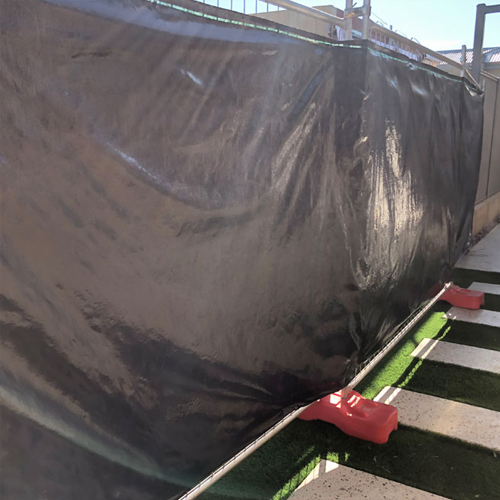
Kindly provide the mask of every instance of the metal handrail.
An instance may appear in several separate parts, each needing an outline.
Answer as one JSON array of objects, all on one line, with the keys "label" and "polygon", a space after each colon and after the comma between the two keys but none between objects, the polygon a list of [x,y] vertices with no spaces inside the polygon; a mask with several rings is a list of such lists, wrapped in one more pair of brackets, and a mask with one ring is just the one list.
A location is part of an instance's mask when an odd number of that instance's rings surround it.
[{"label": "metal handrail", "polygon": [[[313,18],[328,22],[333,25],[341,27],[345,29],[348,28],[347,23],[349,18],[341,18],[324,12],[312,7],[308,7],[292,0],[262,0],[263,2],[292,11],[300,13]],[[457,62],[438,52],[428,48],[378,24],[370,26],[368,31],[374,28],[393,39],[404,43],[410,47],[417,50],[423,54],[430,56],[457,69],[462,70],[462,64]],[[465,71],[466,75],[471,82],[479,88],[478,82],[472,76],[469,71]]]},{"label": "metal handrail", "polygon": [[263,2],[280,7],[303,14],[310,17],[331,23],[332,24],[341,27],[345,26],[346,19],[335,16],[322,11],[315,8],[306,6],[292,0],[262,0]]},{"label": "metal handrail", "polygon": [[438,52],[437,52],[422,45],[380,25],[376,25],[376,29],[389,36],[404,43],[409,46],[427,55],[429,55],[443,62],[461,70],[462,68],[462,64],[455,61]]},{"label": "metal handrail", "polygon": [[[364,31],[364,37],[369,39],[369,31],[374,29],[395,40],[401,42],[418,51],[424,56],[429,56],[462,71],[464,70],[462,64],[451,59],[445,55],[424,46],[376,23],[369,25],[369,16],[365,15],[363,11],[369,11],[370,0],[364,0],[364,7],[356,9],[350,8],[344,12],[344,17],[339,17],[320,10],[316,8],[307,6],[293,0],[255,0],[271,5],[304,15],[308,17],[328,23],[334,26],[340,27],[346,30],[347,35],[352,27],[352,16],[346,16],[346,11],[352,11],[361,12],[363,19]],[[479,87],[478,82],[474,79],[469,71],[465,69],[464,74],[475,86]],[[488,74],[483,76],[491,78]],[[255,14],[248,14],[251,15],[259,14],[256,11]],[[348,1],[349,6],[352,1]]]},{"label": "metal handrail", "polygon": [[498,82],[500,81],[500,77],[497,76],[484,70],[481,70],[481,76],[492,80]]}]

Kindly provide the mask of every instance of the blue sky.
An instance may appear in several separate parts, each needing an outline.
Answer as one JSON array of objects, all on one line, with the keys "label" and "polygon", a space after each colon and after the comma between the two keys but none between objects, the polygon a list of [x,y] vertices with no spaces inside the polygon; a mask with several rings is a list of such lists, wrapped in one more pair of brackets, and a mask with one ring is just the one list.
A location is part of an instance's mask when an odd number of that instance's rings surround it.
[{"label": "blue sky", "polygon": [[[463,43],[472,48],[473,44],[476,5],[483,2],[487,5],[499,4],[500,0],[379,0],[372,0],[372,20],[380,22],[377,16],[394,29],[410,38],[414,37],[422,44],[435,50],[459,49]],[[500,46],[500,13],[486,15],[486,24],[484,46]],[[311,6],[320,5],[333,5],[339,8],[345,8],[345,0],[318,0],[295,0],[301,3]],[[364,0],[357,0],[357,4],[361,6]]]}]

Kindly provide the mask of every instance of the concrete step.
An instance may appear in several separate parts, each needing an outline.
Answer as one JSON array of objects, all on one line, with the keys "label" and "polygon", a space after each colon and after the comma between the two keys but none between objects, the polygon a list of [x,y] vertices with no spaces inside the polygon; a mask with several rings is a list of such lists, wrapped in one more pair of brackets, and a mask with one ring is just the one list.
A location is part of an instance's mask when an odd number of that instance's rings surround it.
[{"label": "concrete step", "polygon": [[[398,410],[399,423],[426,431],[430,431],[491,449],[495,451],[500,451],[500,413],[490,410],[411,391],[386,386],[374,400],[394,405]],[[478,390],[487,390],[487,388],[478,388]]]},{"label": "concrete step", "polygon": [[493,373],[500,374],[500,352],[486,349],[452,343],[438,340],[434,340],[425,338],[411,354],[411,356],[429,360],[452,364],[474,369],[486,371]]},{"label": "concrete step", "polygon": [[475,291],[479,291],[485,293],[497,295],[500,295],[500,285],[498,285],[487,283],[477,282],[473,282],[468,288]]},{"label": "concrete step", "polygon": [[326,460],[321,461],[291,496],[290,500],[365,500],[369,499],[400,500],[441,500],[445,498],[409,486]]},{"label": "concrete step", "polygon": [[489,272],[495,272],[500,273],[500,224],[489,233],[489,234],[470,250],[468,254],[464,256],[458,261],[457,266],[459,268],[477,270]]},{"label": "concrete step", "polygon": [[500,312],[481,309],[477,310],[469,310],[455,307],[451,307],[443,317],[453,320],[486,325],[496,327],[500,327]]}]

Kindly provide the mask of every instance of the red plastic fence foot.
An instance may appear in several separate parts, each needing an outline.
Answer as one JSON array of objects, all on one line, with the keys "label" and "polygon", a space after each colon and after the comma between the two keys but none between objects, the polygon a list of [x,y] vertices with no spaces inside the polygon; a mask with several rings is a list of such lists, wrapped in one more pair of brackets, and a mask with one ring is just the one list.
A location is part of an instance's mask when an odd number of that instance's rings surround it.
[{"label": "red plastic fence foot", "polygon": [[350,391],[346,399],[342,399],[340,391],[325,397],[313,404],[298,417],[303,420],[321,420],[335,425],[346,434],[364,440],[380,444],[386,443],[391,432],[397,429],[398,422],[397,409],[393,406],[366,399],[355,391]]},{"label": "red plastic fence foot", "polygon": [[484,303],[484,293],[477,291],[462,288],[452,284],[450,288],[441,296],[441,300],[445,301],[456,307],[468,309],[479,309]]}]

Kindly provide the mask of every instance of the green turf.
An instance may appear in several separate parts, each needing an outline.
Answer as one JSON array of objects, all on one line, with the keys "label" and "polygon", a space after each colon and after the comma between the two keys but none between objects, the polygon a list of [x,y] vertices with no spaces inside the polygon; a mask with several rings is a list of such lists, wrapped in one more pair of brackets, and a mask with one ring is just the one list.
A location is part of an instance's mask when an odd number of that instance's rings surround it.
[{"label": "green turf", "polygon": [[[473,282],[479,282],[500,285],[500,274],[488,272],[460,269],[455,269],[453,273],[452,281],[457,285],[464,288],[468,288]],[[484,308],[488,310],[500,311],[500,295],[485,294],[485,301]]]},{"label": "green turf", "polygon": [[500,412],[500,376],[491,373],[478,371],[468,368],[430,361],[422,361],[415,359],[404,374],[400,376],[398,386],[410,390],[489,409]]},{"label": "green turf", "polygon": [[454,269],[452,279],[454,283],[461,287],[468,288],[473,282],[477,282],[493,284],[500,284],[500,273],[488,272],[464,269]]},{"label": "green turf", "polygon": [[295,421],[221,480],[201,497],[205,500],[229,500],[240,499],[263,500],[285,500],[323,457],[327,459],[457,500],[500,498],[500,484],[498,477],[500,470],[500,459],[494,452],[439,435],[402,426],[385,445],[377,445],[349,437],[333,426],[320,422]]},{"label": "green turf", "polygon": [[493,350],[500,351],[500,333],[499,329],[494,327],[457,321],[449,321],[443,332],[443,336],[444,340],[455,343],[462,344]]},{"label": "green turf", "polygon": [[396,347],[393,352],[382,361],[362,382],[356,389],[366,397],[372,399],[386,386],[397,386],[401,376],[409,369],[413,361],[411,354],[424,338],[434,338],[442,340],[450,331],[452,322],[443,318],[444,312],[450,307],[446,304],[438,303],[432,309],[430,313],[426,316],[425,320],[415,327],[409,333]]},{"label": "green turf", "polygon": [[[332,425],[319,422],[304,422],[297,419],[202,495],[203,500],[285,500],[305,478],[322,457],[393,480],[457,500],[482,499],[500,499],[500,458],[494,452],[443,436],[403,426],[391,436],[387,445],[376,445],[346,436]],[[446,341],[500,351],[500,333],[497,328],[447,320],[442,315],[450,306],[439,302],[420,324],[411,331],[394,350],[357,388],[365,397],[374,398],[385,386],[390,385],[490,409],[500,412],[500,376],[467,368],[412,358],[410,354],[424,338],[434,338]],[[500,274],[460,270],[454,274],[454,283],[467,288],[473,281],[500,284]],[[487,294],[485,308],[500,311],[500,297]]]},{"label": "green turf", "polygon": [[484,309],[498,311],[500,311],[500,295],[485,294],[485,298]]},{"label": "green turf", "polygon": [[[366,397],[372,399],[386,386],[402,386],[410,373],[416,374],[419,368],[423,364],[423,360],[416,360],[410,356],[412,352],[424,338],[436,339],[490,349],[500,350],[500,332],[496,328],[462,322],[451,321],[443,318],[444,312],[450,307],[445,304],[438,302],[423,322],[411,331],[399,344],[391,355],[378,366],[368,376],[357,388]],[[450,398],[445,388],[442,397]],[[449,379],[453,379],[453,375],[450,371]],[[452,366],[448,365],[449,370],[454,370]]]}]

